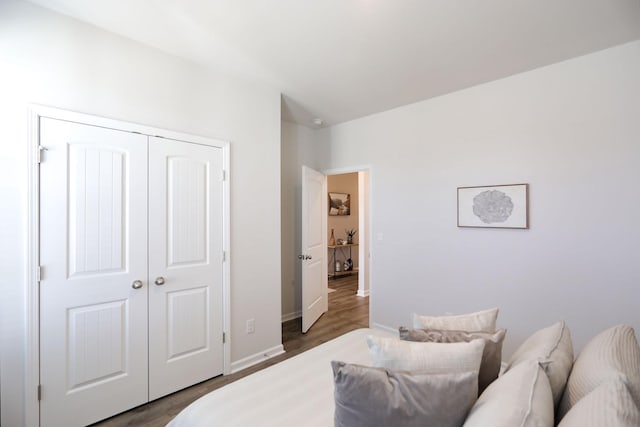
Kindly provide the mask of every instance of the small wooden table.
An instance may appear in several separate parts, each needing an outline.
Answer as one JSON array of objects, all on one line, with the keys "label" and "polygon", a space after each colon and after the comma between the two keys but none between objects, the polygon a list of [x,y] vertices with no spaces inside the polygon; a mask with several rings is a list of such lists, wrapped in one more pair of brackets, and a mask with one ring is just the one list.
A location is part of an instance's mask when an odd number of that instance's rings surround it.
[{"label": "small wooden table", "polygon": [[[342,257],[342,263],[347,259],[352,259],[352,247],[358,246],[358,244],[344,244],[340,245],[329,245],[327,249],[332,250],[331,263],[332,267],[328,270],[334,273],[329,273],[328,278],[335,278],[339,276],[346,275],[350,274],[354,272],[353,268],[349,270],[345,271],[336,271],[337,252],[339,248],[340,250],[339,252]],[[346,255],[345,249],[349,248],[348,257],[344,256]]]}]

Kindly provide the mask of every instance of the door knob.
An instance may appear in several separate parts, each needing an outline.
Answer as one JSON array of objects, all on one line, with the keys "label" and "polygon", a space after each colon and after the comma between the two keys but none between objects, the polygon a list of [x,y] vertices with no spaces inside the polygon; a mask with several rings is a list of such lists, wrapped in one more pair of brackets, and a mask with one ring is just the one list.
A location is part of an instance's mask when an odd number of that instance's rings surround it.
[{"label": "door knob", "polygon": [[157,277],[154,282],[156,284],[154,285],[160,286],[165,284],[165,279],[161,276]]},{"label": "door knob", "polygon": [[298,259],[300,260],[304,260],[304,255],[298,255]]},{"label": "door knob", "polygon": [[312,258],[312,256],[308,255],[306,255],[305,258],[307,260],[311,260]]},{"label": "door knob", "polygon": [[303,260],[308,260],[312,259],[312,256],[308,255],[298,255],[298,259]]},{"label": "door knob", "polygon": [[142,281],[138,280],[135,280],[132,284],[132,288],[134,289],[138,289],[142,288],[143,284]]}]

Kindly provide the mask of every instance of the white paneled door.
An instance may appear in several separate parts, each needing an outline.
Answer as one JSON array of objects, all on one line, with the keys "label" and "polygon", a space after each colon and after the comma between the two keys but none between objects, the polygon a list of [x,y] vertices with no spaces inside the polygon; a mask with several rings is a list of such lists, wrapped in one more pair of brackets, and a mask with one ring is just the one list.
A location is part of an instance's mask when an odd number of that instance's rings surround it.
[{"label": "white paneled door", "polygon": [[87,425],[219,374],[223,372],[222,315],[222,154],[219,148],[148,137],[144,135],[58,120],[42,118],[40,126],[40,142],[46,150],[40,169],[40,260],[42,276],[40,283],[40,417],[42,426],[64,426]]},{"label": "white paneled door", "polygon": [[41,426],[62,426],[85,425],[144,403],[148,401],[147,336],[147,136],[44,118],[41,122],[41,144],[47,149],[41,166],[40,197],[40,262],[42,266],[40,297]]},{"label": "white paneled door", "polygon": [[302,166],[302,252],[299,256],[302,262],[302,332],[306,333],[310,328],[328,309],[327,284],[327,197],[326,176],[310,168]]},{"label": "white paneled door", "polygon": [[149,349],[149,391],[151,400],[222,373],[223,369],[222,316],[222,233],[222,154],[219,148],[155,138],[151,138],[149,149],[150,196],[149,201]]}]

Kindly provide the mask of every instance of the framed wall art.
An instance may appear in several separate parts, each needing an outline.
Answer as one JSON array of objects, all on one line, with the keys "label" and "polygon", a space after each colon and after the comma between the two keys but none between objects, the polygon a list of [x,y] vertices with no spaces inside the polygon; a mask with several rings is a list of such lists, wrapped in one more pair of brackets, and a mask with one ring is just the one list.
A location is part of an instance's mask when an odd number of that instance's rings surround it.
[{"label": "framed wall art", "polygon": [[500,185],[469,187],[457,187],[457,194],[458,214],[457,223],[458,227],[495,228],[529,229],[528,208],[528,184],[511,184],[509,185]]},{"label": "framed wall art", "polygon": [[329,192],[329,215],[334,216],[341,216],[350,215],[350,194],[339,193]]}]

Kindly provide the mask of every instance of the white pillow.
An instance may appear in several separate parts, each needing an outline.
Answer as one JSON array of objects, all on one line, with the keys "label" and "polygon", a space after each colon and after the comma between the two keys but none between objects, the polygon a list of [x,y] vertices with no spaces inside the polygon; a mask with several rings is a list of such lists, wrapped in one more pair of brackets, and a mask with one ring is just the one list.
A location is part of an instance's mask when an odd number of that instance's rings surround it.
[{"label": "white pillow", "polygon": [[585,346],[575,361],[564,392],[558,411],[560,420],[578,401],[604,382],[618,379],[625,382],[636,405],[640,404],[640,349],[633,328],[627,325],[618,325],[602,332],[591,339]]},{"label": "white pillow", "polygon": [[505,372],[517,365],[525,361],[531,360],[540,361],[548,377],[552,390],[554,401],[554,406],[558,404],[560,400],[573,364],[574,356],[572,341],[570,333],[564,321],[560,321],[552,326],[539,330],[526,339],[514,353],[509,360],[506,367]]},{"label": "white pillow", "polygon": [[554,423],[554,410],[552,394],[548,379],[538,362],[528,361],[518,365],[491,383],[478,399],[468,415],[463,427],[552,427]]},{"label": "white pillow", "polygon": [[499,310],[496,308],[485,310],[467,314],[450,316],[430,316],[414,314],[413,321],[413,327],[420,329],[455,330],[460,331],[479,331],[493,333],[496,331],[496,322]]},{"label": "white pillow", "polygon": [[598,427],[605,426],[628,427],[636,427],[640,426],[640,411],[636,405],[626,385],[621,381],[609,381],[603,383],[576,403],[562,419],[558,427]]},{"label": "white pillow", "polygon": [[453,343],[429,343],[402,341],[396,338],[379,337],[370,335],[366,338],[373,366],[404,371],[421,371],[433,374],[466,372],[471,371],[479,372],[485,341],[480,339],[469,342]]}]

